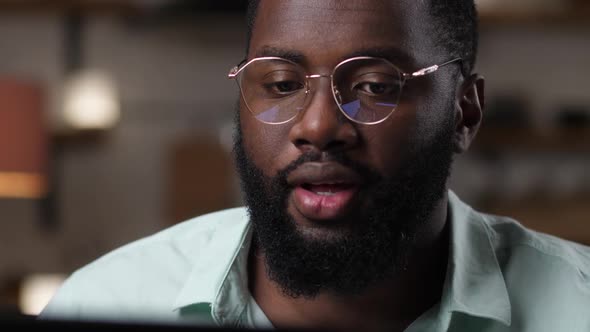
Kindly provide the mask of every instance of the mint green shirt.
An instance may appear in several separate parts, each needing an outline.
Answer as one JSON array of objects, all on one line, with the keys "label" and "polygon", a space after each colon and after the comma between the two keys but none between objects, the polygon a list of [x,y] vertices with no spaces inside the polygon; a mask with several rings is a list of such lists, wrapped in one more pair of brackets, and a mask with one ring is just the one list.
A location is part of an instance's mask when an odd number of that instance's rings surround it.
[{"label": "mint green shirt", "polygon": [[[245,327],[273,327],[249,294],[247,269],[248,253],[252,235],[247,211],[243,208],[236,208],[201,216],[115,250],[77,271],[68,279],[41,314],[41,318],[159,321],[193,324],[212,324]],[[406,331],[477,331],[590,332],[590,248],[526,229],[512,219],[483,214],[475,211],[449,192],[449,213],[451,226],[450,257],[441,301],[415,321]]]}]

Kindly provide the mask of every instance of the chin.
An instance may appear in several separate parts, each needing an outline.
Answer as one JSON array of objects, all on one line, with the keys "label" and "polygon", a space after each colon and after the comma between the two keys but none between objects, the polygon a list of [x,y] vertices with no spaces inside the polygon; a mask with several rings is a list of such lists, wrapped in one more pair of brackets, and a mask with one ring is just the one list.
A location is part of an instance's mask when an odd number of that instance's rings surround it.
[{"label": "chin", "polygon": [[297,233],[306,241],[320,241],[325,242],[340,241],[345,239],[349,237],[352,233],[351,229],[345,225],[336,226],[331,225],[327,227],[323,225],[305,225],[297,224],[296,229]]},{"label": "chin", "polygon": [[298,235],[303,239],[307,241],[318,241],[327,242],[337,240],[342,240],[347,238],[354,234],[354,229],[362,226],[358,223],[363,218],[353,216],[350,214],[334,219],[330,219],[316,220],[308,218],[302,214],[295,208],[291,206],[287,209],[287,215],[293,224]]}]

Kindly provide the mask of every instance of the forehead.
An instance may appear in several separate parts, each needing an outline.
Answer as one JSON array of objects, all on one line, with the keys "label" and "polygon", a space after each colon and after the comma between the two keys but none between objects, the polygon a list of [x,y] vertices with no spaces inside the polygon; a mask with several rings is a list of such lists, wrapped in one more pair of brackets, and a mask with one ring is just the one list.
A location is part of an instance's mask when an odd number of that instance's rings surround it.
[{"label": "forehead", "polygon": [[291,51],[302,56],[302,62],[312,65],[333,65],[347,56],[360,55],[366,50],[378,50],[386,56],[397,62],[404,62],[408,65],[419,63],[432,56],[426,25],[427,19],[422,0],[279,0],[262,0],[259,6],[251,40],[249,57],[277,54],[264,54],[269,50],[282,50]]}]

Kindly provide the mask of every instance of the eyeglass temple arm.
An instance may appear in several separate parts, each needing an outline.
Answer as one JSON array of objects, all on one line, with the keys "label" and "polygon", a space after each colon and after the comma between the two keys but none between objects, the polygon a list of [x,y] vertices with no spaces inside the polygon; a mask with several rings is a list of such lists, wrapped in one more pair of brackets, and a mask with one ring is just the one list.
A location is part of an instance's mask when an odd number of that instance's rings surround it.
[{"label": "eyeglass temple arm", "polygon": [[[464,60],[461,58],[456,58],[441,64],[435,65],[421,69],[412,73],[403,73],[404,78],[409,79],[428,75],[435,72],[440,68],[446,66],[455,62],[461,62]],[[230,69],[228,76],[229,79],[234,79],[239,73],[242,70],[243,66],[247,61],[247,59],[244,59],[237,65]]]},{"label": "eyeglass temple arm", "polygon": [[461,58],[456,58],[441,64],[435,65],[421,69],[412,73],[403,73],[404,78],[408,79],[425,76],[427,75],[435,72],[440,68],[456,62],[461,62],[464,60]]},{"label": "eyeglass temple arm", "polygon": [[242,68],[242,64],[243,66],[247,61],[247,59],[243,59],[242,61],[232,68],[230,70],[228,74],[228,79],[232,79],[236,77],[238,75]]}]

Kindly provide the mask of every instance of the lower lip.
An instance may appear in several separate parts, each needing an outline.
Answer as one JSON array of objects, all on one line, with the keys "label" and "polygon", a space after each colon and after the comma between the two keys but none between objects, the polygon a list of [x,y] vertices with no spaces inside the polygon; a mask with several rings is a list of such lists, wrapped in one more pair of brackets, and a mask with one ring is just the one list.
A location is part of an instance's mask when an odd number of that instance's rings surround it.
[{"label": "lower lip", "polygon": [[293,202],[298,211],[307,218],[313,220],[320,220],[337,219],[343,216],[346,212],[351,204],[352,200],[358,189],[356,187],[338,191],[328,195],[320,195],[300,187],[295,187],[293,194]]}]

